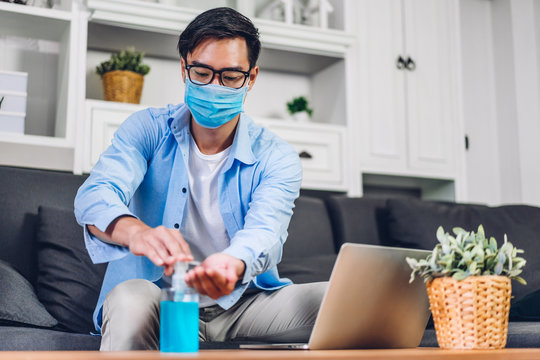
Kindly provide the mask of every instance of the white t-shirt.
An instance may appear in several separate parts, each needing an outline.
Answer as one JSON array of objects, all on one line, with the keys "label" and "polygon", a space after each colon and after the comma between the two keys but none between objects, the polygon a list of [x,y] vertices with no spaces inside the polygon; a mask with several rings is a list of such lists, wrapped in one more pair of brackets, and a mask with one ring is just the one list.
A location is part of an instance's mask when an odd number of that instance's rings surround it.
[{"label": "white t-shirt", "polygon": [[[231,146],[217,154],[210,155],[202,154],[191,136],[188,167],[189,190],[184,220],[180,230],[184,238],[188,243],[193,256],[196,261],[202,261],[210,255],[222,251],[229,246],[230,240],[219,209],[218,188],[218,178],[230,152]],[[199,306],[203,307],[217,303],[209,297],[201,296]]]}]

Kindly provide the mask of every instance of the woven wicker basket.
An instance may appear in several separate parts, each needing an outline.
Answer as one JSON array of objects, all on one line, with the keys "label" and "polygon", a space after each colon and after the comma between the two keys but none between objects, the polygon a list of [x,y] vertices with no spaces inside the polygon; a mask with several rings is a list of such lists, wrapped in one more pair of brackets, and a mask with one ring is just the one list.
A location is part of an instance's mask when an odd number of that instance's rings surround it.
[{"label": "woven wicker basket", "polygon": [[105,101],[112,101],[139,104],[140,102],[144,78],[143,75],[130,71],[117,70],[115,71],[111,71],[103,74],[102,81]]},{"label": "woven wicker basket", "polygon": [[500,349],[505,347],[507,339],[508,316],[510,307],[511,289],[511,283],[509,277],[499,276],[470,276],[464,280],[458,281],[450,277],[435,278],[427,283],[427,290],[438,342],[440,348],[451,349]]}]

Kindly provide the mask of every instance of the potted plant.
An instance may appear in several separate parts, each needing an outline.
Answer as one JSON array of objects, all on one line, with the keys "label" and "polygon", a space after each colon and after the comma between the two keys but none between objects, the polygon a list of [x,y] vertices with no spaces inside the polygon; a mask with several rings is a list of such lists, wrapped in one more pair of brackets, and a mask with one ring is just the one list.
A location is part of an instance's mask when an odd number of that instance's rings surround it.
[{"label": "potted plant", "polygon": [[300,96],[293,99],[287,103],[287,107],[289,112],[295,120],[302,122],[306,122],[312,116],[313,110],[308,105],[308,100],[304,96]]},{"label": "potted plant", "polygon": [[407,258],[407,262],[412,269],[411,283],[418,274],[426,281],[427,290],[438,342],[441,348],[454,349],[497,349],[504,348],[506,344],[511,292],[511,278],[525,285],[526,281],[519,276],[527,260],[517,256],[524,251],[517,249],[507,240],[505,233],[503,245],[499,248],[495,239],[486,237],[481,224],[476,233],[459,228],[453,228],[455,236],[449,235],[442,227],[438,228],[436,235],[439,242],[427,258],[419,260]]},{"label": "potted plant", "polygon": [[134,48],[129,48],[118,53],[112,54],[110,60],[103,62],[96,67],[96,73],[101,76],[103,87],[105,100],[140,104],[144,77],[150,70],[149,66],[142,63],[144,53],[135,51]]}]

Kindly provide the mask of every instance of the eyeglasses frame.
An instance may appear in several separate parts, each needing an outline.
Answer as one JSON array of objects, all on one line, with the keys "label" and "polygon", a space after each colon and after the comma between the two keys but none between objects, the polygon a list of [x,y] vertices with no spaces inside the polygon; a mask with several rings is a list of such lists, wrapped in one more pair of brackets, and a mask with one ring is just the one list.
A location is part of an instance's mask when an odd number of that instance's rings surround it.
[{"label": "eyeglasses frame", "polygon": [[186,68],[188,78],[189,78],[191,82],[190,69],[194,67],[201,67],[213,71],[211,79],[208,83],[204,84],[194,82],[196,85],[201,86],[209,85],[214,79],[216,74],[220,75],[219,76],[219,81],[222,86],[229,87],[224,84],[222,78],[222,73],[228,71],[234,71],[242,73],[244,75],[244,79],[242,83],[239,87],[233,89],[238,89],[242,88],[245,84],[247,79],[250,75],[252,68],[246,71],[239,70],[235,68],[225,68],[220,70],[216,70],[209,66],[203,64],[199,64],[195,65],[185,65],[185,70]]}]

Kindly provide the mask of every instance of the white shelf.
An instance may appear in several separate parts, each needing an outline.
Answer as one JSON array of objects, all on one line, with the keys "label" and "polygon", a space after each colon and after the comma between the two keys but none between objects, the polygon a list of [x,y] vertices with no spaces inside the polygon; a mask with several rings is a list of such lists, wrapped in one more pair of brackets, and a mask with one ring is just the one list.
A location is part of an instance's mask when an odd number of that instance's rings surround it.
[{"label": "white shelf", "polygon": [[69,21],[71,20],[71,12],[67,11],[55,9],[45,8],[8,3],[4,2],[0,2],[0,10],[7,11],[16,14],[53,19]]},{"label": "white shelf", "polygon": [[74,151],[74,144],[66,139],[43,136],[26,135],[0,132],[0,165],[47,169],[52,170],[69,171],[73,171]]},{"label": "white shelf", "polygon": [[[135,2],[128,0],[88,0],[88,7],[91,12],[90,21],[93,22],[167,34],[178,35],[201,10],[143,2]],[[259,29],[263,48],[275,49],[342,58],[346,55],[348,49],[354,42],[354,36],[343,31],[337,30],[328,30],[310,26],[294,24],[286,24],[274,21],[262,19],[254,19],[255,26]]]},{"label": "white shelf", "polygon": [[259,30],[263,47],[275,49],[307,53],[308,54],[329,56],[341,58],[345,57],[348,49],[354,41],[355,37],[341,30],[323,29],[310,26],[294,24],[285,24],[274,21],[261,19],[254,19],[255,25]]},{"label": "white shelf", "polygon": [[423,178],[427,179],[446,180],[455,180],[456,176],[445,172],[424,170],[410,169],[403,169],[397,168],[389,169],[385,167],[367,166],[361,166],[362,173],[367,174],[374,174],[386,176],[407,177]]},{"label": "white shelf", "polygon": [[50,147],[71,149],[75,148],[73,142],[63,138],[44,136],[20,134],[5,132],[0,132],[0,143],[7,143],[44,146],[45,147]]},{"label": "white shelf", "polygon": [[5,35],[12,35],[58,41],[69,28],[72,17],[71,12],[62,10],[43,8],[0,2],[0,34]]},{"label": "white shelf", "polygon": [[140,2],[135,3],[129,0],[88,0],[87,6],[91,13],[89,21],[107,24],[119,25],[131,28],[177,35],[181,29],[185,28],[189,23],[200,11],[195,9],[191,9],[152,3]]}]

